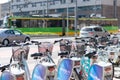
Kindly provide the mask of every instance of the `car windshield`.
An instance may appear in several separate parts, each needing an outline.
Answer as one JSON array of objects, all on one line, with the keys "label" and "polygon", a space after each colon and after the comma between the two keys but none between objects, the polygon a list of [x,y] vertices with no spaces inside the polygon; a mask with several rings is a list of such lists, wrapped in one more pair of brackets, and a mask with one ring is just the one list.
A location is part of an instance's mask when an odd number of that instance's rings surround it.
[{"label": "car windshield", "polygon": [[83,28],[82,31],[92,31],[92,28]]},{"label": "car windshield", "polygon": [[4,29],[0,29],[0,33],[4,32],[6,30]]},{"label": "car windshield", "polygon": [[98,27],[94,28],[95,31],[102,31],[102,28]]}]

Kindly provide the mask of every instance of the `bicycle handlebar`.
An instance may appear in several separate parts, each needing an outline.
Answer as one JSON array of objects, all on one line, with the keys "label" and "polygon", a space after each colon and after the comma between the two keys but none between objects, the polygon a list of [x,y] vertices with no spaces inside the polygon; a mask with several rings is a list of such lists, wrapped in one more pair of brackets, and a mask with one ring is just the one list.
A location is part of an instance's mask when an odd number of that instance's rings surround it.
[{"label": "bicycle handlebar", "polygon": [[87,54],[84,55],[89,58],[93,57],[96,53],[96,51],[92,51],[94,52],[90,52]]},{"label": "bicycle handlebar", "polygon": [[28,42],[24,42],[26,43],[20,42],[13,41],[12,46],[25,46],[31,44]]},{"label": "bicycle handlebar", "polygon": [[8,68],[10,64],[5,65],[0,67],[1,72],[2,72],[7,68]]},{"label": "bicycle handlebar", "polygon": [[31,41],[31,43],[35,43],[35,45],[38,45],[42,43],[38,41]]}]

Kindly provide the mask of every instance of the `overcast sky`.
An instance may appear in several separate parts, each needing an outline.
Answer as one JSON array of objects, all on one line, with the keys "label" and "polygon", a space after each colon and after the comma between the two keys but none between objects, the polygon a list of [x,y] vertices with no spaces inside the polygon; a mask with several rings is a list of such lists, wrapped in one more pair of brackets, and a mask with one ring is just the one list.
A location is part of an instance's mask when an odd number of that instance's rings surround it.
[{"label": "overcast sky", "polygon": [[3,3],[10,1],[8,0],[0,0],[0,4]]}]

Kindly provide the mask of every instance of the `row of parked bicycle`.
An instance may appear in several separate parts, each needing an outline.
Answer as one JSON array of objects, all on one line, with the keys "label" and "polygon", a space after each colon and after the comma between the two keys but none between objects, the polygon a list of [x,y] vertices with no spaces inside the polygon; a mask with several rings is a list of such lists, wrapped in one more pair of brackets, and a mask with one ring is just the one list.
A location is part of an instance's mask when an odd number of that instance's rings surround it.
[{"label": "row of parked bicycle", "polygon": [[[112,80],[114,76],[115,77],[120,77],[120,71],[117,71],[117,74],[115,70],[116,67],[120,67],[120,48],[119,39],[116,35],[109,39],[104,37],[96,38],[85,38],[87,39],[81,38],[77,38],[74,40],[65,39],[55,40],[54,43],[48,42],[44,42],[32,41],[28,43],[18,43],[14,42],[14,44],[12,48],[12,55],[10,60],[10,64],[6,65],[0,67],[0,69],[2,73],[0,79],[1,80]],[[32,73],[32,77],[30,74],[29,68],[27,62],[30,48],[28,44],[35,45],[39,46],[38,47],[38,52],[31,54],[31,56],[37,63]],[[58,61],[58,65],[57,66],[52,58],[52,52],[54,45],[55,44],[59,44],[60,50],[61,51],[57,55],[61,57],[60,58]]]}]

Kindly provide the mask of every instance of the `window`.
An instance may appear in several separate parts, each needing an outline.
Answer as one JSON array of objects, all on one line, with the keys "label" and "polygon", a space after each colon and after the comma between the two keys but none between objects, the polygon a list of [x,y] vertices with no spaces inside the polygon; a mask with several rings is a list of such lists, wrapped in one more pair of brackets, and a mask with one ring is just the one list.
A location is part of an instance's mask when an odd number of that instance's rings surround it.
[{"label": "window", "polygon": [[32,3],[32,7],[36,7],[36,3]]},{"label": "window", "polygon": [[102,31],[102,29],[100,28],[94,28],[95,31]]},{"label": "window", "polygon": [[71,0],[71,3],[75,2],[73,1],[75,0]]},{"label": "window", "polygon": [[55,2],[54,1],[50,1],[49,4],[50,5],[55,5]]},{"label": "window", "polygon": [[61,4],[65,4],[66,2],[66,0],[60,0],[61,2]]},{"label": "window", "polygon": [[71,3],[75,3],[77,1],[75,0],[71,0]]},{"label": "window", "polygon": [[21,35],[21,33],[20,32],[15,30],[14,33],[16,35]]},{"label": "window", "polygon": [[84,31],[92,31],[92,28],[83,28],[85,29],[81,29]]},{"label": "window", "polygon": [[16,0],[16,2],[20,2],[20,0]]},{"label": "window", "polygon": [[69,7],[69,12],[74,12],[74,8],[72,6],[70,9]]},{"label": "window", "polygon": [[42,2],[39,2],[39,5],[42,6]]},{"label": "window", "polygon": [[11,9],[14,9],[14,5],[13,6],[12,4]]},{"label": "window", "polygon": [[24,4],[24,8],[28,8],[28,4]]},{"label": "window", "polygon": [[82,0],[85,1],[91,1],[89,0]]},{"label": "window", "polygon": [[14,34],[12,30],[8,30],[4,32],[7,34],[12,34],[10,35]]},{"label": "window", "polygon": [[16,5],[16,8],[21,8],[21,5]]},{"label": "window", "polygon": [[61,9],[57,9],[58,14],[60,12],[64,12],[66,10],[63,8]]},{"label": "window", "polygon": [[45,1],[41,3],[43,4],[40,6],[46,6],[46,2]]}]

